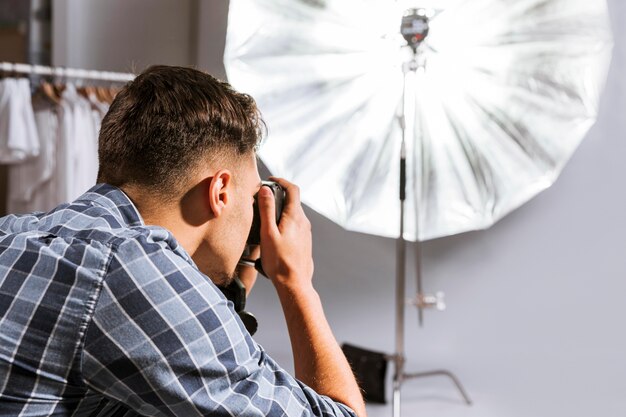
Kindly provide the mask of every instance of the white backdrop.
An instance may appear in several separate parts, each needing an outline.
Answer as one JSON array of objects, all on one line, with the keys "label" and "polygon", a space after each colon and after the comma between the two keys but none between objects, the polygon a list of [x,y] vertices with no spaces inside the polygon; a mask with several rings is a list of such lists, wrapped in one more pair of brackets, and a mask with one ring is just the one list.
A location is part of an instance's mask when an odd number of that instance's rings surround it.
[{"label": "white backdrop", "polygon": [[[474,407],[465,407],[447,380],[438,379],[414,381],[404,384],[404,415],[507,417],[588,416],[626,417],[626,242],[626,140],[626,27],[626,3],[622,0],[608,0],[616,42],[613,61],[598,120],[554,186],[488,230],[427,242],[424,246],[423,271],[426,291],[446,291],[448,311],[426,313],[425,328],[417,329],[414,311],[407,318],[408,371],[417,371],[443,367],[456,372],[475,401]],[[224,0],[127,0],[55,0],[54,64],[67,66],[124,71],[154,63],[193,65],[224,78],[222,57],[228,3]],[[393,348],[394,275],[395,244],[392,240],[347,232],[309,210],[314,232],[315,280],[337,338],[373,349],[391,352]],[[269,282],[258,282],[248,307],[261,321],[257,340],[287,368],[291,368],[290,349],[278,302]],[[370,416],[390,415],[389,406],[370,406]]]}]

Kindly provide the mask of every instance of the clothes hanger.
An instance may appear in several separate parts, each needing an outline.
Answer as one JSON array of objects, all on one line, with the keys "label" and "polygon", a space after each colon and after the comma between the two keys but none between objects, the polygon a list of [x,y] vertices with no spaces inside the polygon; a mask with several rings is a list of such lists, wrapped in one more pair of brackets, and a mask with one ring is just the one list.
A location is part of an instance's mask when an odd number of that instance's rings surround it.
[{"label": "clothes hanger", "polygon": [[38,90],[43,96],[45,98],[54,104],[60,104],[61,98],[57,91],[54,87],[52,83],[48,82],[49,81],[42,80]]},{"label": "clothes hanger", "polygon": [[65,83],[66,79],[63,68],[55,68],[53,78],[54,79],[53,84],[53,88],[56,96],[61,98],[66,87]]},{"label": "clothes hanger", "polygon": [[95,87],[96,91],[96,97],[98,100],[99,101],[103,103],[108,103],[108,99],[106,93],[106,87],[104,87],[100,85]]},{"label": "clothes hanger", "polygon": [[116,94],[115,87],[113,83],[110,83],[108,90],[107,88],[108,100],[108,104],[110,105],[113,101],[115,97]]},{"label": "clothes hanger", "polygon": [[94,83],[86,84],[86,79],[80,79],[76,84],[77,88],[77,92],[82,96],[90,101],[92,101],[94,98],[96,94],[96,89],[93,84]]},{"label": "clothes hanger", "polygon": [[85,81],[82,79],[77,79],[74,83],[77,93],[78,94],[84,98],[88,98],[87,93],[85,89],[85,87],[83,83]]}]

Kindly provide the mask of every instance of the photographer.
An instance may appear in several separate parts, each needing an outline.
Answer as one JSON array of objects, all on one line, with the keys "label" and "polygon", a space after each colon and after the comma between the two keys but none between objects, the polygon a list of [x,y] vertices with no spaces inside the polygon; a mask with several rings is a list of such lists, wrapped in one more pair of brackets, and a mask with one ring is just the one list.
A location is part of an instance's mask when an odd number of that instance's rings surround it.
[{"label": "photographer", "polygon": [[[313,269],[310,226],[300,204],[298,187],[284,180],[275,179],[287,193],[281,220],[276,225],[273,192],[260,184],[255,155],[263,125],[253,100],[208,75],[192,69],[160,66],[147,69],[119,93],[102,123],[99,144],[99,183],[75,201],[48,212],[0,218],[0,416],[131,416],[262,416],[355,415],[365,417],[365,407],[351,371],[333,336],[312,283]],[[216,285],[224,286],[232,281],[252,223],[254,197],[257,193],[261,218],[261,253],[263,269],[272,280],[283,308],[294,354],[296,380],[274,362],[249,335],[231,305]],[[251,269],[240,274],[249,288],[254,281],[255,273]]]}]

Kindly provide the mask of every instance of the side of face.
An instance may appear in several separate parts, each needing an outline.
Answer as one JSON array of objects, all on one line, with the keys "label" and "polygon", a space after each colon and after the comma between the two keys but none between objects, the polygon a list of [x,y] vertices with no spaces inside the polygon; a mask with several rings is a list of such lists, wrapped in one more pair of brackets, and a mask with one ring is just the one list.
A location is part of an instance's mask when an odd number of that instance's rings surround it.
[{"label": "side of face", "polygon": [[251,227],[254,213],[253,209],[254,201],[254,197],[260,188],[261,180],[258,173],[258,169],[255,155],[251,153],[250,158],[246,157],[235,177],[234,188],[234,194],[235,198],[230,201],[232,210],[228,212],[227,222],[231,225],[226,233],[231,237],[232,252],[233,257],[230,260],[229,264],[233,273],[244,250]]},{"label": "side of face", "polygon": [[227,171],[231,176],[225,175],[221,178],[212,178],[208,198],[214,202],[207,207],[212,210],[214,217],[209,221],[204,239],[206,262],[199,262],[204,266],[203,270],[216,284],[221,285],[227,284],[234,276],[237,264],[244,250],[253,219],[253,210],[254,196],[258,191],[261,182],[258,172],[255,153],[251,153],[239,158],[226,169],[217,173]]}]

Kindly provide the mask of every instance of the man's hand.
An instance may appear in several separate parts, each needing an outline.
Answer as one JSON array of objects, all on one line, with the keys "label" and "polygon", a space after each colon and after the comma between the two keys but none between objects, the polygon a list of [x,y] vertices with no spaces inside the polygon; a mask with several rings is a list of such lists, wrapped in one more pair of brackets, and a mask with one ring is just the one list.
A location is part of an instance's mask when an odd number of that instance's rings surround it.
[{"label": "man's hand", "polygon": [[311,226],[309,221],[306,217],[300,203],[300,192],[297,186],[283,179],[271,178],[282,186],[286,194],[281,220],[277,226],[275,219],[275,200],[272,192],[267,186],[262,186],[258,193],[258,201],[261,220],[261,256],[264,271],[276,286],[295,289],[306,288],[310,287],[313,273],[312,246]]},{"label": "man's hand", "polygon": [[359,417],[366,417],[366,412],[361,393],[348,363],[334,337],[326,319],[319,296],[312,286],[313,267],[311,226],[302,209],[298,187],[282,179],[271,178],[284,188],[286,197],[281,218],[277,226],[275,219],[275,202],[271,190],[262,186],[258,196],[261,219],[261,258],[265,272],[272,280],[276,289],[284,312],[292,347],[296,377],[319,393],[327,396],[352,408]]}]

